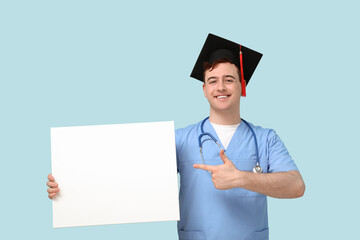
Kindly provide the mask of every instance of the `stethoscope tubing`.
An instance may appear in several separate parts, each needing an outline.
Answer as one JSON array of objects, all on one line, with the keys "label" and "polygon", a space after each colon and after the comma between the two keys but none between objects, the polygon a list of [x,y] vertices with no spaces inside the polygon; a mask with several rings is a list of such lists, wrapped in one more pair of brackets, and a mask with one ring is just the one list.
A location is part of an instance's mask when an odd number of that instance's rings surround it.
[{"label": "stethoscope tubing", "polygon": [[[199,147],[202,160],[203,164],[205,164],[202,151],[202,145],[204,141],[208,140],[210,139],[206,139],[202,142],[201,140],[203,136],[208,136],[217,144],[220,149],[223,149],[219,143],[213,135],[208,132],[204,132],[203,126],[204,128],[204,124],[209,118],[210,117],[206,117],[201,123],[201,133],[198,138]],[[262,172],[262,170],[259,164],[259,156],[258,145],[256,135],[254,131],[248,122],[241,118],[241,121],[243,121],[251,131],[254,138],[254,141],[256,150],[256,154],[257,164],[254,168],[253,171],[258,173]]]}]

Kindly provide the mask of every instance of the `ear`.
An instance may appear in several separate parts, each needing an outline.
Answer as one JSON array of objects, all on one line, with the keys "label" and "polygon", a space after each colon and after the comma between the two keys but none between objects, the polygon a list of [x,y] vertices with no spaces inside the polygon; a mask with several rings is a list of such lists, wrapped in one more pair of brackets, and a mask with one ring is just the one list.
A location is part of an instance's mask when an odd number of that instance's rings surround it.
[{"label": "ear", "polygon": [[205,98],[206,98],[205,84],[204,82],[203,84],[202,87],[203,85],[203,90]]}]

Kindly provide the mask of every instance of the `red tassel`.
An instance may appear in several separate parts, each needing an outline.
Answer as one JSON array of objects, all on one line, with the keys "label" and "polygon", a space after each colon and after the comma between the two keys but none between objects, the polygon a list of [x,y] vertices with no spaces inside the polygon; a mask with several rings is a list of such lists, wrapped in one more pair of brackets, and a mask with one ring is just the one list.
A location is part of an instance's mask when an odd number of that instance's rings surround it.
[{"label": "red tassel", "polygon": [[242,95],[244,97],[246,97],[246,83],[244,79],[243,66],[243,58],[241,49],[241,45],[239,45],[240,47],[240,53],[239,51],[240,59],[240,63],[241,79]]}]

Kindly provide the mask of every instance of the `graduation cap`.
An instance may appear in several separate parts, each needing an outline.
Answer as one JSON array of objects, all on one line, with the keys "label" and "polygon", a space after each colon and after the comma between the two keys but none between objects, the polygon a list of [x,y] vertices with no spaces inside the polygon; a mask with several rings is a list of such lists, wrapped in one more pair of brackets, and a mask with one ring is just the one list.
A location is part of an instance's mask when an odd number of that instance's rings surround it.
[{"label": "graduation cap", "polygon": [[240,69],[241,75],[242,96],[246,96],[246,92],[245,87],[248,83],[258,64],[262,56],[262,54],[239,44],[217,36],[212,34],[209,34],[206,40],[198,58],[196,62],[193,70],[190,76],[198,80],[203,81],[204,69],[203,65],[206,61],[211,64],[220,59],[225,59],[236,65]]}]

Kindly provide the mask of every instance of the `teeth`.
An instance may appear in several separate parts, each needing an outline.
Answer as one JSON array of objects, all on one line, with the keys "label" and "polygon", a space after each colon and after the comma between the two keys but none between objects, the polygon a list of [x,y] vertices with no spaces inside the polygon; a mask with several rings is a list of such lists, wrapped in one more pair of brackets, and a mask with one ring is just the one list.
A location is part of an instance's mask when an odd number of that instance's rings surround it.
[{"label": "teeth", "polygon": [[217,96],[217,98],[227,98],[227,96]]}]

